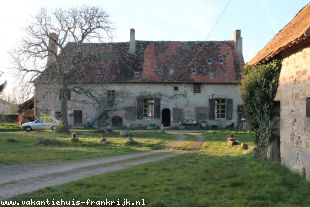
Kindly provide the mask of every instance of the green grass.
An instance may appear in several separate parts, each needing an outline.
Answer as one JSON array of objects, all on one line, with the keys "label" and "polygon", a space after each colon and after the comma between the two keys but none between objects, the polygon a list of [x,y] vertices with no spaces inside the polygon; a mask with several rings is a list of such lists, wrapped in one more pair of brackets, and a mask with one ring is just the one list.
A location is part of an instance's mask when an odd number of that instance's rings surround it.
[{"label": "green grass", "polygon": [[[298,175],[293,173],[278,163],[257,159],[252,152],[243,150],[238,146],[226,146],[226,136],[233,133],[240,142],[250,143],[253,147],[253,134],[249,132],[227,131],[208,131],[203,133],[205,141],[203,149],[197,152],[180,156],[157,162],[142,165],[128,169],[89,178],[56,187],[51,187],[28,194],[21,195],[11,199],[16,201],[29,200],[42,200],[51,199],[72,201],[73,199],[83,201],[90,199],[94,201],[128,199],[132,201],[144,199],[147,206],[166,207],[245,207],[249,206],[254,207],[305,207],[310,206],[310,183],[305,181]],[[169,135],[162,133],[137,132],[135,139],[157,139],[163,142],[170,139]],[[186,137],[186,142],[194,142],[193,134]],[[153,145],[152,140],[151,143],[144,142],[146,146]]]},{"label": "green grass", "polygon": [[17,122],[1,122],[0,125],[0,132],[16,131],[21,131],[21,129]]},{"label": "green grass", "polygon": [[186,207],[190,206],[195,207],[241,207],[245,206],[258,207],[269,207],[310,206],[310,184],[297,175],[291,173],[281,165],[277,163],[254,159],[252,155],[228,156],[211,156],[203,154],[189,154],[154,163],[146,164],[133,168],[90,178],[74,182],[57,187],[52,187],[29,194],[22,195],[12,199],[18,201],[31,199],[36,200],[43,200],[47,198],[70,200],[74,199],[84,201],[90,199],[95,201],[108,199],[113,200],[121,199],[138,200],[145,199],[147,206],[170,207]]},{"label": "green grass", "polygon": [[219,155],[223,156],[224,155],[237,156],[251,152],[251,150],[243,150],[239,145],[237,146],[228,146],[226,142],[227,135],[228,136],[232,134],[233,134],[236,139],[241,143],[242,142],[247,144],[251,147],[253,148],[254,133],[247,131],[236,131],[232,130],[232,131],[228,130],[212,131],[212,130],[203,133],[206,141],[202,150],[203,151],[209,155],[212,155],[217,156]]},{"label": "green grass", "polygon": [[[161,148],[174,137],[173,136],[165,133],[158,133],[150,131],[134,131],[130,133],[136,142],[134,145],[128,144],[128,138],[119,136],[119,132],[117,131],[108,134],[104,134],[91,130],[77,130],[76,132],[80,141],[79,143],[72,143],[70,140],[70,134],[57,133],[55,134],[51,131],[34,131],[29,133],[25,132],[14,133],[0,135],[0,163],[19,163],[32,161],[53,160],[64,160],[81,159],[98,157],[115,155],[136,152]],[[42,138],[57,139],[57,144],[49,146],[50,145],[42,145],[38,143],[38,138]],[[108,143],[102,145],[99,141],[103,135],[107,139]],[[15,143],[7,139],[14,139]]]}]

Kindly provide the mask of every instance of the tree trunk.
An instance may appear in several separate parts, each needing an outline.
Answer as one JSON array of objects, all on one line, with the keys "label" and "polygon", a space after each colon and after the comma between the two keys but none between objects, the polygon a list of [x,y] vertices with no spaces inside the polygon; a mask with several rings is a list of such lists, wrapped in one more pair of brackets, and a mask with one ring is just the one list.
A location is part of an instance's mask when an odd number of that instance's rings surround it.
[{"label": "tree trunk", "polygon": [[68,109],[67,102],[68,96],[66,95],[68,90],[68,88],[65,84],[62,91],[61,105],[62,121],[63,128],[62,131],[65,132],[69,132],[68,117]]}]

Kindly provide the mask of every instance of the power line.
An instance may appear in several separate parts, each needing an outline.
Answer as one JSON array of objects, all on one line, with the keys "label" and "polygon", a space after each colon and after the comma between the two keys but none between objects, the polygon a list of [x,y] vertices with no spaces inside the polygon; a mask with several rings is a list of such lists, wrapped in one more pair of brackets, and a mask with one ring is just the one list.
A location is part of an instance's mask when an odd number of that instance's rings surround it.
[{"label": "power line", "polygon": [[231,1],[232,0],[228,0],[225,6],[220,15],[214,24],[208,35],[206,40],[210,40],[209,39],[212,33],[215,29],[220,20],[224,14]]}]

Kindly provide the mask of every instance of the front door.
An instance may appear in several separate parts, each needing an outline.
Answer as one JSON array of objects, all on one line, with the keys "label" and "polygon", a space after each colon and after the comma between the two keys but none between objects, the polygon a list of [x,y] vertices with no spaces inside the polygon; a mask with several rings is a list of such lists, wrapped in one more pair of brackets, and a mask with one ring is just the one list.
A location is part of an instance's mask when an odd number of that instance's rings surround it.
[{"label": "front door", "polygon": [[171,122],[171,116],[170,109],[166,109],[168,108],[162,110],[162,123],[165,127],[170,126]]}]

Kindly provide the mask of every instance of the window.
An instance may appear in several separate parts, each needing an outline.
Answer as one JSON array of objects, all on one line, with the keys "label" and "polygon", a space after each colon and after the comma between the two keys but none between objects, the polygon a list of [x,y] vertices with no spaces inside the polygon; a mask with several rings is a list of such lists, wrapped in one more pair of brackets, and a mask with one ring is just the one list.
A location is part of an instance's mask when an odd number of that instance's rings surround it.
[{"label": "window", "polygon": [[177,86],[172,87],[174,88],[174,91],[178,91],[179,89],[179,87]]},{"label": "window", "polygon": [[197,74],[198,71],[197,68],[193,67],[195,68],[192,68],[192,74]]},{"label": "window", "polygon": [[310,118],[310,98],[308,98],[310,97],[306,98],[306,118]]},{"label": "window", "polygon": [[222,57],[220,57],[219,62],[219,64],[223,65],[224,63],[224,58]]},{"label": "window", "polygon": [[221,98],[211,98],[213,99],[209,99],[209,118],[210,120],[219,119],[223,119],[232,120],[233,118],[233,99]]},{"label": "window", "polygon": [[175,72],[174,68],[169,68],[169,75],[174,75],[175,73]]},{"label": "window", "polygon": [[212,63],[212,58],[208,58],[208,59],[207,61],[210,66]]},{"label": "window", "polygon": [[96,74],[99,75],[101,74],[102,65],[96,65]]},{"label": "window", "polygon": [[215,118],[220,119],[226,119],[226,105],[227,101],[226,101],[227,99],[218,98],[216,99],[215,100]]},{"label": "window", "polygon": [[143,119],[144,117],[151,118],[159,119],[160,117],[161,108],[160,105],[160,98],[149,98],[139,97],[141,98],[137,98],[137,119]]},{"label": "window", "polygon": [[134,72],[135,79],[136,78],[140,78],[141,74],[141,72],[139,71],[138,71]]},{"label": "window", "polygon": [[144,104],[143,111],[144,117],[149,117],[153,118],[154,116],[154,107],[155,103],[154,99],[144,99]]},{"label": "window", "polygon": [[157,74],[161,74],[162,72],[161,68],[159,67],[157,67],[156,70]]},{"label": "window", "polygon": [[108,90],[107,93],[107,105],[110,107],[114,107],[115,105],[115,90]]},{"label": "window", "polygon": [[193,84],[193,93],[201,93],[201,84],[197,83],[195,84]]},{"label": "window", "polygon": [[214,72],[207,72],[207,76],[210,78],[214,78],[215,74],[214,76]]},{"label": "window", "polygon": [[62,119],[61,118],[61,112],[57,111],[56,113],[55,111],[55,118],[58,120]]}]

